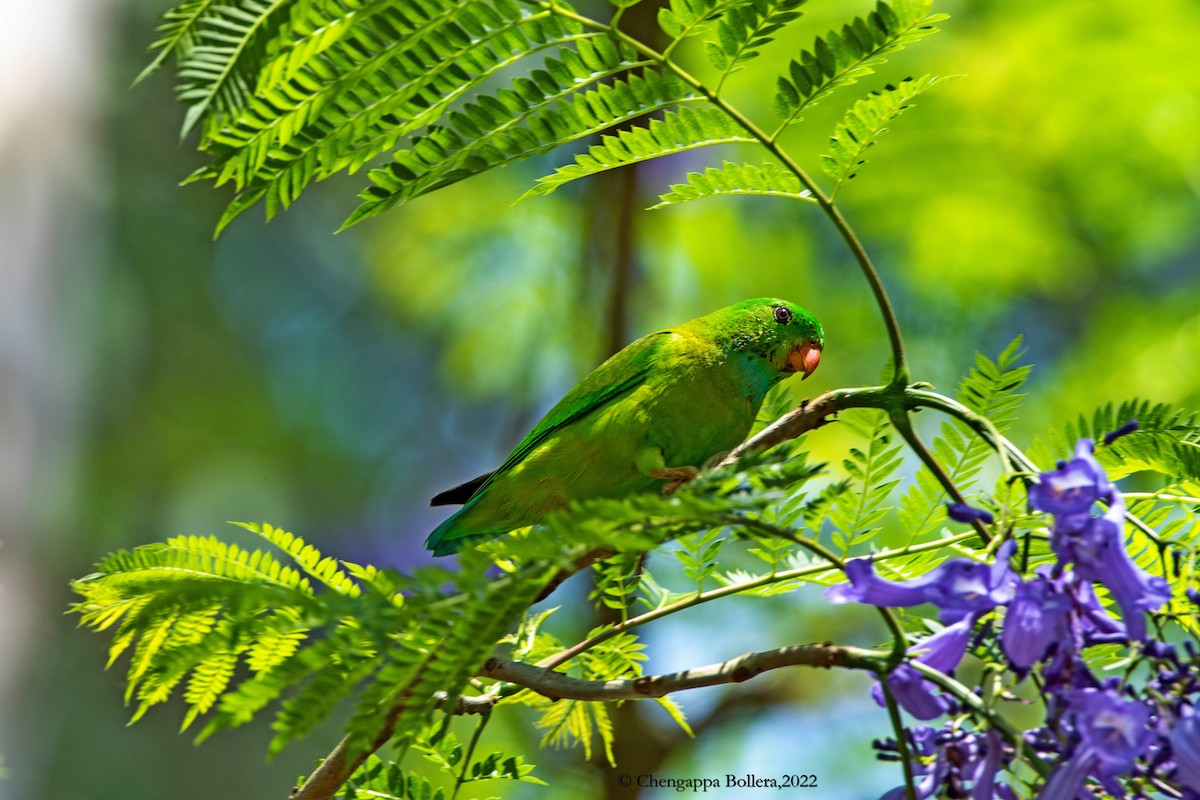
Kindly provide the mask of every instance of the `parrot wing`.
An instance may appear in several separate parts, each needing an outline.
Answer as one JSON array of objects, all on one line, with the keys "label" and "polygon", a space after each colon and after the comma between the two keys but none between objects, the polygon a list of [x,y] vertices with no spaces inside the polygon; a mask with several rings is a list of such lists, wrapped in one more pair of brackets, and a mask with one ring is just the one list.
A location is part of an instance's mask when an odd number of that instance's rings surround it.
[{"label": "parrot wing", "polygon": [[431,506],[464,503],[484,490],[494,479],[522,461],[548,438],[568,424],[641,385],[653,367],[656,355],[669,331],[664,331],[642,337],[624,348],[590,374],[558,402],[522,440],[497,469],[440,493],[431,500]]}]

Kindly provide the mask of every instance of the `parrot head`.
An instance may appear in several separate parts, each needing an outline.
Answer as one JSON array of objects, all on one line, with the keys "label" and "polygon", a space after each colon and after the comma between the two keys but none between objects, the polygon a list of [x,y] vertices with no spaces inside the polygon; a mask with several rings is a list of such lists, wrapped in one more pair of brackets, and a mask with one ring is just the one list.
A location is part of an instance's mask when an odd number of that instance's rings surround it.
[{"label": "parrot head", "polygon": [[824,335],[821,325],[813,314],[800,306],[778,298],[757,298],[739,303],[714,313],[718,326],[728,332],[728,345],[737,352],[763,361],[782,378],[799,371],[805,379],[818,367],[824,345]]}]

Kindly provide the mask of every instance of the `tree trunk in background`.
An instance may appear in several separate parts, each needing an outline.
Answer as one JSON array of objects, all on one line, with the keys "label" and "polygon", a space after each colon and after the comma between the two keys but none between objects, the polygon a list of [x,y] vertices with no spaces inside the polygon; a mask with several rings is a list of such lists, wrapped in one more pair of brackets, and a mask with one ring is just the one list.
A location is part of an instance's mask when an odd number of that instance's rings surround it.
[{"label": "tree trunk in background", "polygon": [[[639,164],[632,164],[596,175],[591,183],[591,195],[588,208],[594,210],[588,230],[589,284],[605,288],[602,324],[598,339],[605,359],[623,348],[632,338],[630,319],[631,299],[638,281],[636,255],[636,216],[641,209],[639,194]],[[618,775],[625,774],[633,776],[656,773],[667,758],[686,738],[680,733],[651,723],[646,703],[627,702],[615,707],[610,705],[615,735],[613,751],[617,767],[609,766],[602,752],[595,761],[600,771],[602,796],[608,800],[638,798],[642,792],[635,782],[625,788],[618,783]],[[662,2],[645,2],[628,9],[623,18],[622,27],[641,40],[660,48],[662,35],[656,20]],[[621,615],[614,609],[603,607],[594,611],[594,625],[618,623]],[[644,125],[649,117],[640,117],[621,127]]]}]

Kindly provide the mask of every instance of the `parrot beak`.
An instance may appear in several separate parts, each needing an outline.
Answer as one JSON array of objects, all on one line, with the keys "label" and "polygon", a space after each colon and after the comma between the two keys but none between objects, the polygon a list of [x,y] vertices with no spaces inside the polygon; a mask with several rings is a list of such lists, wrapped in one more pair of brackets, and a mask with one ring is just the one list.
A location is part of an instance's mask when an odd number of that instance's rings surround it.
[{"label": "parrot beak", "polygon": [[815,371],[820,362],[821,352],[820,346],[813,342],[809,342],[789,352],[788,357],[788,363],[791,371],[803,373],[803,380]]}]

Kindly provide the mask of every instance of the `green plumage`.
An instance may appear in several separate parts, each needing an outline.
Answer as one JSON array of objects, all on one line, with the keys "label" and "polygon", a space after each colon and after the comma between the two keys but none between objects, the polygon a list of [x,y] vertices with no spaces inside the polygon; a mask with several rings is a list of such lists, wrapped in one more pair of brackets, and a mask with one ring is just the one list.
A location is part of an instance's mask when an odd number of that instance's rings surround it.
[{"label": "green plumage", "polygon": [[621,496],[684,481],[711,456],[735,447],[747,436],[768,389],[794,371],[812,372],[825,342],[819,321],[803,308],[777,299],[759,298],[732,305],[691,321],[638,339],[597,368],[555,405],[494,472],[437,496],[433,503],[466,501],[464,506],[434,530],[424,544],[438,556],[454,552],[466,543],[490,538],[540,521],[547,513],[580,499]]}]

